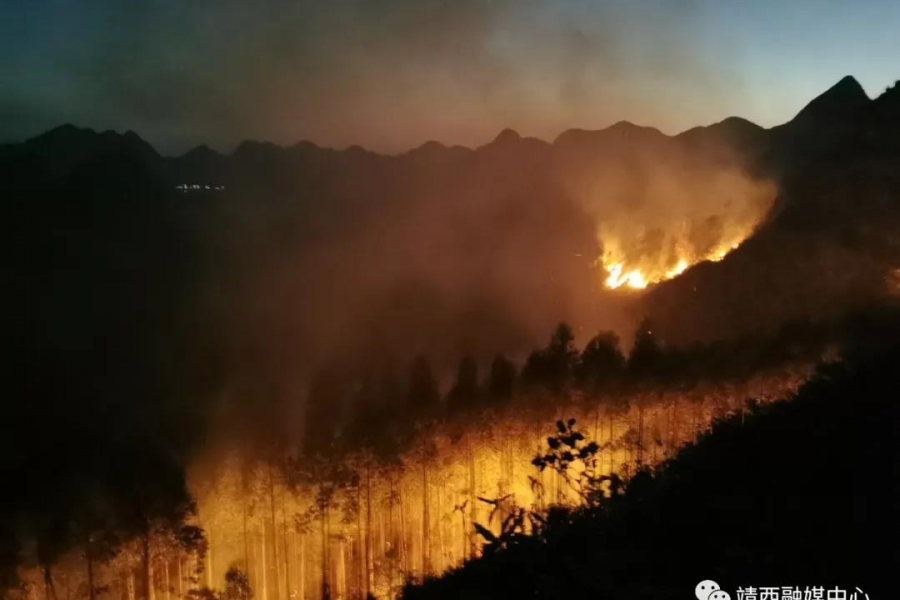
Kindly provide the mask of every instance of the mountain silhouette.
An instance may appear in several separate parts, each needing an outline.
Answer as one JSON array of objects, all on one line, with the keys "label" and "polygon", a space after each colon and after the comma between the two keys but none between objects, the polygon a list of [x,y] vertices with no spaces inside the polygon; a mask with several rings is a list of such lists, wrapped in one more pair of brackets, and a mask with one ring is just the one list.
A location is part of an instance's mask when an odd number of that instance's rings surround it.
[{"label": "mountain silhouette", "polygon": [[[547,296],[546,307],[529,315],[529,327],[510,335],[511,341],[542,333],[557,319],[593,314],[596,293],[583,283],[597,278],[591,263],[600,252],[593,219],[574,197],[608,174],[631,182],[617,201],[625,212],[640,209],[646,185],[661,164],[677,173],[702,173],[739,166],[754,177],[774,181],[780,190],[775,206],[754,237],[720,262],[699,264],[681,276],[616,303],[627,307],[634,319],[645,313],[658,318],[660,330],[676,340],[735,335],[802,315],[817,319],[890,295],[890,275],[900,256],[891,239],[900,219],[897,159],[900,148],[900,92],[897,85],[871,100],[853,77],[845,77],[804,107],[791,121],[768,130],[738,116],[669,137],[656,129],[622,121],[600,131],[568,130],[549,143],[505,129],[487,145],[472,149],[432,142],[391,157],[356,147],[338,150],[303,142],[287,147],[247,140],[226,154],[201,146],[179,157],[163,157],[135,133],[98,132],[65,125],[26,141],[0,147],[0,186],[22,208],[33,196],[67,198],[68,211],[82,198],[142,198],[183,214],[192,205],[189,229],[215,236],[260,238],[252,254],[260,260],[277,260],[258,250],[277,253],[275,239],[290,240],[309,254],[308,244],[379,236],[378,247],[363,251],[369,258],[412,265],[417,257],[452,257],[457,293],[472,289],[495,299],[487,312],[497,316],[522,297]],[[417,236],[427,222],[445,223],[447,233]],[[178,192],[180,184],[199,184],[199,195]],[[408,247],[392,258],[386,249],[399,243]],[[558,288],[553,301],[545,286],[552,281]],[[413,277],[431,277],[424,263]],[[189,204],[208,195],[216,204]],[[225,186],[221,194],[205,189]],[[174,222],[187,217],[169,214]]]},{"label": "mountain silhouette", "polygon": [[810,103],[790,122],[763,132],[762,138],[754,142],[763,151],[756,167],[778,180],[781,193],[769,218],[754,237],[720,263],[700,264],[683,276],[656,287],[642,299],[643,310],[657,315],[676,339],[689,339],[701,320],[709,335],[725,336],[770,325],[787,315],[812,319],[829,318],[847,309],[875,304],[895,292],[891,274],[900,259],[890,233],[900,224],[900,205],[891,199],[900,197],[900,178],[897,174],[897,136],[900,130],[891,110],[894,87],[872,101],[853,77],[846,77]]},{"label": "mountain silhouette", "polygon": [[855,114],[869,105],[871,101],[857,80],[851,76],[846,76],[837,83],[804,107],[795,117],[792,121],[793,125],[804,124],[808,121],[819,122],[823,120],[842,119]]}]

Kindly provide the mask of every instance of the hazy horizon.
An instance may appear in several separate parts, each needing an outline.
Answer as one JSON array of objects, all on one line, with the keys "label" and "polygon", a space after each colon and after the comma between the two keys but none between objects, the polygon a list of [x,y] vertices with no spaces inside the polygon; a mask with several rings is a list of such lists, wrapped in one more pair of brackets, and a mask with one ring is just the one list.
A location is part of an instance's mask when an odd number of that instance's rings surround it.
[{"label": "hazy horizon", "polygon": [[788,121],[804,104],[850,73],[873,98],[897,79],[890,57],[900,54],[900,44],[891,26],[900,18],[900,7],[878,0],[859,3],[849,15],[838,3],[803,1],[787,7],[767,0],[749,7],[695,0],[672,3],[658,0],[635,7],[622,2],[471,0],[457,2],[393,0],[377,5],[351,0],[323,4],[270,1],[251,7],[234,1],[185,5],[165,0],[138,6],[99,1],[85,6],[53,0],[13,1],[3,6],[7,16],[0,25],[0,45],[6,58],[0,69],[0,139],[17,142],[65,122],[100,130],[134,130],[165,154],[178,154],[202,143],[225,152],[244,139],[264,140],[283,145],[308,140],[322,146],[340,148],[357,145],[383,153],[400,153],[430,140],[471,147],[486,143],[505,127],[547,141],[570,128],[601,129],[623,120],[672,134],[737,115],[767,128]]},{"label": "hazy horizon", "polygon": [[[355,147],[361,147],[366,151],[386,156],[398,156],[416,149],[426,144],[436,142],[447,147],[459,147],[475,150],[492,142],[505,131],[512,131],[524,138],[536,139],[551,144],[561,135],[567,131],[575,130],[600,131],[622,123],[627,123],[641,128],[654,129],[669,137],[675,137],[694,128],[709,126],[730,118],[741,118],[767,129],[787,123],[811,101],[838,83],[839,79],[812,96],[783,121],[765,125],[740,114],[732,114],[707,123],[697,123],[675,131],[667,131],[652,124],[630,121],[626,119],[617,120],[595,128],[580,127],[576,125],[545,136],[533,135],[508,127],[499,127],[495,133],[482,140],[471,143],[449,143],[436,138],[427,139],[413,145],[393,150],[368,147],[359,143],[352,143],[342,146],[335,146],[308,139],[278,141],[261,138],[245,138],[225,146],[217,146],[201,140],[195,144],[172,151],[167,151],[142,132],[130,127],[118,128],[98,127],[72,122],[60,123],[18,139],[0,140],[0,143],[14,144],[23,142],[63,126],[70,125],[80,129],[89,129],[99,133],[113,131],[118,134],[133,132],[149,143],[164,157],[177,157],[197,148],[205,146],[221,154],[228,155],[235,151],[240,144],[247,142],[276,145],[285,148],[306,143],[310,143],[321,148],[341,151]],[[890,84],[873,94],[858,78],[851,74],[846,74],[858,81],[870,99],[877,98]]]}]

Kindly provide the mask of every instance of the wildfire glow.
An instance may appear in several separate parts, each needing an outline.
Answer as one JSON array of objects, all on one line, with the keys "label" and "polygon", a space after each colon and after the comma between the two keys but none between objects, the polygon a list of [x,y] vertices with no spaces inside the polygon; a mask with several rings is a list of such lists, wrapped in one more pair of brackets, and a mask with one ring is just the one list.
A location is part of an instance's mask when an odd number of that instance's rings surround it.
[{"label": "wildfire glow", "polygon": [[695,163],[682,156],[686,164],[652,163],[638,181],[633,180],[632,174],[615,171],[604,175],[588,174],[572,192],[586,197],[585,205],[595,218],[597,240],[600,251],[596,264],[602,285],[610,289],[641,290],[681,275],[700,262],[719,262],[750,237],[767,216],[777,194],[777,188],[773,182],[750,177],[740,168]]},{"label": "wildfire glow", "polygon": [[672,278],[681,274],[687,269],[689,265],[686,260],[682,259],[681,258],[675,267],[666,272],[666,279]]},{"label": "wildfire glow", "polygon": [[[605,281],[606,288],[617,289],[624,286],[633,289],[644,289],[653,284],[674,278],[682,274],[692,265],[704,261],[719,262],[730,252],[739,246],[741,242],[734,242],[723,247],[721,246],[703,256],[691,261],[685,258],[680,258],[669,266],[645,268],[638,267],[632,268],[627,268],[622,260],[616,260],[606,257],[602,261],[603,267],[607,274]],[[640,264],[646,264],[650,261],[639,261]]]},{"label": "wildfire glow", "polygon": [[646,280],[639,269],[636,269],[624,272],[624,267],[622,263],[614,263],[605,267],[608,273],[606,281],[607,287],[614,289],[624,285],[636,289],[641,289],[646,288],[648,284]]}]

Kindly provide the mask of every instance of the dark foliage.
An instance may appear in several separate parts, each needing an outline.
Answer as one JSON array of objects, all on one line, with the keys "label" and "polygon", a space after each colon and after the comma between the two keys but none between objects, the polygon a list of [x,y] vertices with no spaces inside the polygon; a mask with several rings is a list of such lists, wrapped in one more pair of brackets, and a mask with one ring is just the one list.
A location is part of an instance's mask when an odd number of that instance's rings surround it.
[{"label": "dark foliage", "polygon": [[517,375],[515,366],[512,362],[502,355],[498,354],[491,363],[490,370],[490,375],[488,383],[488,390],[492,403],[499,405],[506,404],[511,400],[513,393]]},{"label": "dark foliage", "polygon": [[577,364],[579,354],[574,344],[574,335],[570,326],[565,323],[561,323],[552,335],[547,348],[531,353],[522,371],[522,381],[525,386],[537,389],[544,389],[549,392],[562,393],[571,384]]},{"label": "dark foliage", "polygon": [[[847,365],[825,369],[792,400],[769,405],[719,422],[710,433],[653,473],[641,470],[629,483],[624,494],[612,496],[597,506],[549,511],[538,535],[473,561],[446,576],[405,590],[404,599],[545,597],[550,598],[671,599],[690,597],[697,582],[710,577],[732,593],[738,586],[859,586],[873,598],[890,598],[894,584],[892,577],[900,563],[893,526],[900,507],[896,478],[898,410],[892,391],[900,387],[900,375],[896,368],[900,352],[880,350],[875,359],[870,343],[863,343]],[[561,436],[570,435],[569,426],[562,424]]]},{"label": "dark foliage", "polygon": [[455,381],[447,396],[447,411],[452,414],[464,412],[476,407],[481,403],[481,392],[478,375],[478,364],[472,357],[467,356],[461,360]]}]

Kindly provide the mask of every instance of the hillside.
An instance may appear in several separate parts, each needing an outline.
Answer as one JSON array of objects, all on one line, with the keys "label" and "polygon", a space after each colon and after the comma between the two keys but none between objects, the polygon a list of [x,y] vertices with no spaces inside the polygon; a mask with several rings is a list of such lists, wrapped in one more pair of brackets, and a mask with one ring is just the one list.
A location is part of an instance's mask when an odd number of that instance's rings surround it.
[{"label": "hillside", "polygon": [[621,494],[607,499],[599,507],[551,510],[538,536],[512,536],[500,547],[439,578],[406,587],[404,600],[595,597],[627,600],[687,598],[700,580],[713,579],[735,598],[737,588],[790,587],[861,588],[873,598],[888,597],[893,586],[890,577],[900,563],[891,527],[899,507],[895,466],[900,450],[895,437],[900,411],[888,391],[900,384],[896,372],[897,350],[872,335],[897,336],[898,319],[895,312],[858,322],[855,335],[860,342],[843,366],[826,368],[792,399],[739,413],[717,423],[710,432],[659,468],[636,475]]},{"label": "hillside", "polygon": [[900,260],[894,234],[900,221],[900,179],[897,175],[900,157],[894,142],[898,133],[895,115],[900,109],[890,91],[871,101],[853,79],[847,77],[802,110],[792,121],[766,132],[768,150],[763,151],[762,168],[779,179],[780,196],[768,220],[747,243],[718,263],[701,264],[678,278],[654,288],[641,300],[643,312],[654,315],[673,340],[691,339],[702,322],[705,335],[719,337],[771,327],[773,323],[786,318],[828,319],[845,311],[878,303],[896,292],[895,270]]}]

